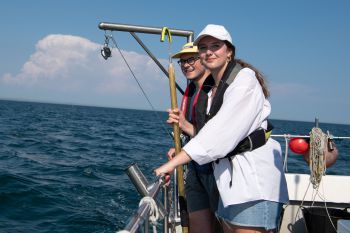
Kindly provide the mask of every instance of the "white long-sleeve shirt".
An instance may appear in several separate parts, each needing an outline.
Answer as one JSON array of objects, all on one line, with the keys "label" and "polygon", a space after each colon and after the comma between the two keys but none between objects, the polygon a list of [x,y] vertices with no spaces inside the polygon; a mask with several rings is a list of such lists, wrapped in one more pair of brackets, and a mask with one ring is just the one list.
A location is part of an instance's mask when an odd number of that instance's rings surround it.
[{"label": "white long-sleeve shirt", "polygon": [[[262,127],[266,129],[267,123],[267,119],[271,111],[271,107],[268,101],[264,96],[262,89],[256,77],[254,71],[248,68],[244,68],[238,74],[233,83],[231,83],[225,92],[222,106],[216,115],[210,120],[206,124],[194,138],[183,148],[189,156],[199,164],[203,164],[211,162],[224,157],[237,146],[238,143],[257,128]],[[288,201],[288,194],[283,169],[281,150],[279,143],[270,138],[265,145],[252,151],[236,155],[232,161],[232,167],[229,163],[229,159],[221,159],[218,164],[214,163],[214,174],[220,194],[224,206],[258,200],[267,200],[279,202],[284,202]],[[208,94],[208,106],[207,113],[209,112],[212,98],[210,91]],[[230,188],[229,183],[232,176],[232,185]]]}]

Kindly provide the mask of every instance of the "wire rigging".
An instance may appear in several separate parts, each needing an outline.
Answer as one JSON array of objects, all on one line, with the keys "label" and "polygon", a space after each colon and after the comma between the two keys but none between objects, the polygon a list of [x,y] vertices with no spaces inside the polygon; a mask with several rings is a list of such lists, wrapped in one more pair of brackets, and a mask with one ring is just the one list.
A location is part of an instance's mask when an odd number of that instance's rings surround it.
[{"label": "wire rigging", "polygon": [[[172,137],[172,135],[169,130],[165,127],[163,122],[161,120],[159,114],[156,110],[145,91],[144,90],[141,84],[137,78],[135,74],[127,61],[123,53],[119,47],[116,41],[112,35],[112,34],[107,35],[106,33],[105,35],[106,41],[105,45],[103,49],[105,52],[105,48],[109,46],[106,46],[106,44],[110,40],[112,41],[116,49],[117,49],[128,68],[137,84],[138,85],[147,101],[156,117],[161,123],[161,125],[164,131],[171,137]],[[105,56],[101,55],[105,58],[106,60]],[[102,51],[101,49],[101,53],[102,55]],[[110,55],[111,57],[111,54]]]}]

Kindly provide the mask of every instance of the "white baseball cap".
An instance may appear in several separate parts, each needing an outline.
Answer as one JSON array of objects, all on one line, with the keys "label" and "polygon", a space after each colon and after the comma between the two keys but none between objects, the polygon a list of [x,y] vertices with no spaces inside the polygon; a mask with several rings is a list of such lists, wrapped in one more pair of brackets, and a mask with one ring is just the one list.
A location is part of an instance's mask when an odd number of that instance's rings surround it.
[{"label": "white baseball cap", "polygon": [[232,42],[232,39],[229,33],[224,26],[220,25],[208,24],[199,34],[197,38],[195,39],[194,44],[194,45],[198,45],[199,41],[204,37],[209,36],[211,36],[220,40],[229,42],[232,46],[233,48],[234,46]]}]

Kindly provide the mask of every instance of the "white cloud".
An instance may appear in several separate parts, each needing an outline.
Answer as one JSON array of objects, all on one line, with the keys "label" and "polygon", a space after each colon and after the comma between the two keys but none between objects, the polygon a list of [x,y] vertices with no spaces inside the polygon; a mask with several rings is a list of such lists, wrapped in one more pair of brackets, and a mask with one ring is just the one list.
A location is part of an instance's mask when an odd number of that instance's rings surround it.
[{"label": "white cloud", "polygon": [[89,54],[98,50],[99,46],[96,44],[86,39],[80,37],[68,35],[49,35],[37,43],[36,48],[36,52],[30,56],[29,60],[24,64],[20,72],[16,75],[7,74],[4,78],[4,81],[8,83],[27,84],[34,84],[44,79],[58,79],[66,77],[69,77],[69,72],[77,68],[78,64],[80,69],[87,61]]},{"label": "white cloud", "polygon": [[[106,61],[101,57],[100,53],[101,45],[84,38],[78,36],[55,34],[47,36],[36,43],[36,50],[24,64],[19,72],[14,74],[9,73],[5,74],[0,78],[1,88],[3,90],[11,88],[18,90],[23,89],[21,98],[38,99],[34,96],[23,97],[23,92],[31,93],[40,92],[45,93],[47,99],[53,99],[46,94],[51,92],[57,96],[62,96],[62,97],[56,101],[74,102],[74,100],[64,99],[63,96],[75,95],[79,95],[88,102],[89,98],[93,99],[90,95],[98,95],[99,99],[114,97],[114,99],[118,99],[118,95],[129,95],[141,93],[131,73],[117,50],[113,49],[112,57]],[[164,75],[151,59],[147,55],[138,53],[131,51],[122,51],[134,73],[142,86],[148,88],[148,92],[159,91],[163,95],[168,92],[167,85],[167,81],[164,77]],[[0,96],[3,98],[16,98],[15,93],[14,96]],[[45,100],[45,96],[40,96],[40,100]],[[167,88],[159,88],[160,84]],[[165,59],[160,61],[166,63]]]}]

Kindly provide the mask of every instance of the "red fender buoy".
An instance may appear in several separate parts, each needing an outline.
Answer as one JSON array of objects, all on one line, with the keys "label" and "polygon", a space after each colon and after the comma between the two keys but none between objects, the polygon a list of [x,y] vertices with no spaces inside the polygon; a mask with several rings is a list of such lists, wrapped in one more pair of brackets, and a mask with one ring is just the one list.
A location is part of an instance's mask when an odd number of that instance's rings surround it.
[{"label": "red fender buoy", "polygon": [[304,154],[308,151],[309,147],[309,144],[305,139],[301,138],[292,138],[289,142],[289,147],[291,150],[293,152],[297,154]]}]

